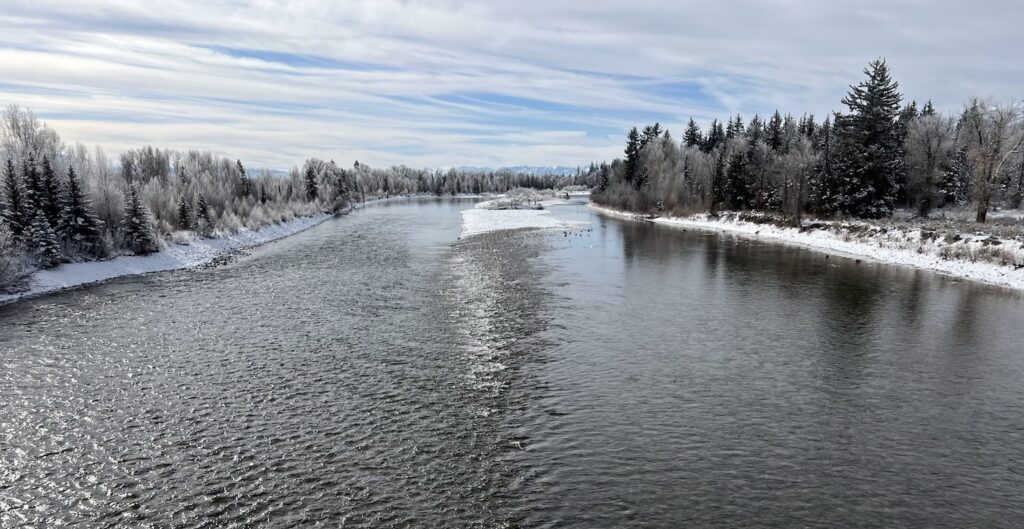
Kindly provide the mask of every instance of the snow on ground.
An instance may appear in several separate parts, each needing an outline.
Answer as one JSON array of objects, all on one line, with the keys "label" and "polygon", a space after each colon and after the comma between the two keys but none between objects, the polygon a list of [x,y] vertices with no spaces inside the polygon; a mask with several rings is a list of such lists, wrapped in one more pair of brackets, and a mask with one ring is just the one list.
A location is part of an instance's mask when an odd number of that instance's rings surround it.
[{"label": "snow on ground", "polygon": [[[551,211],[546,209],[492,209],[494,200],[477,203],[474,208],[462,211],[463,226],[462,233],[463,237],[494,231],[529,228],[548,229],[574,229],[585,225],[585,223],[559,218],[553,215]],[[544,208],[560,204],[566,204],[566,201],[559,199],[540,200],[539,205]]]},{"label": "snow on ground", "polygon": [[122,256],[107,260],[65,264],[53,269],[37,271],[31,278],[29,291],[10,295],[0,295],[0,303],[12,301],[25,296],[31,296],[129,275],[189,268],[207,263],[219,256],[231,251],[256,246],[294,234],[322,223],[334,215],[321,213],[313,216],[297,218],[283,223],[267,225],[255,230],[243,230],[227,236],[205,239],[196,239],[187,244],[170,243],[162,251],[144,256]]},{"label": "snow on ground", "polygon": [[[883,233],[874,232],[864,237],[841,230],[825,229],[800,230],[744,221],[733,216],[711,220],[706,214],[683,217],[648,217],[604,207],[592,203],[588,206],[604,215],[642,220],[666,225],[724,232],[805,247],[842,256],[864,258],[885,263],[914,267],[953,276],[1018,289],[1024,289],[1024,268],[983,260],[973,261],[969,256],[993,251],[986,235],[964,235],[961,240],[948,241],[941,237],[933,238],[927,237],[919,230],[888,229]],[[1024,244],[1015,240],[1003,240],[997,248],[999,252],[1018,264],[1024,264]]]}]

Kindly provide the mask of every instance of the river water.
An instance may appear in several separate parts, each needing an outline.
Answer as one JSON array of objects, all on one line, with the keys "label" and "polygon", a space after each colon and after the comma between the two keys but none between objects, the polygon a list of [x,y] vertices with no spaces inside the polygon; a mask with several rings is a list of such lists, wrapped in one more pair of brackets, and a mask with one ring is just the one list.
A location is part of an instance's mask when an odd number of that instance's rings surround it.
[{"label": "river water", "polygon": [[0,527],[725,527],[1020,527],[1024,513],[1024,302],[1018,293],[922,272],[831,257],[797,248],[597,216],[580,204],[553,207],[555,215],[591,223],[580,232],[514,230],[459,239],[460,215],[474,200],[426,199],[378,204],[261,248],[225,266],[128,278],[0,307]]}]

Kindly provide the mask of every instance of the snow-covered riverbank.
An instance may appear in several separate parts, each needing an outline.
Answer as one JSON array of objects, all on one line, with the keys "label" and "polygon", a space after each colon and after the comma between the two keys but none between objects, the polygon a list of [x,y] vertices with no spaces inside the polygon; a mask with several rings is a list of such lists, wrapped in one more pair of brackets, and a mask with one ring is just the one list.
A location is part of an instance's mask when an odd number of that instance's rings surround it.
[{"label": "snow-covered riverbank", "polygon": [[187,244],[177,244],[169,242],[167,247],[159,252],[144,256],[121,256],[107,260],[64,264],[56,268],[37,271],[31,276],[28,290],[16,294],[0,295],[0,304],[28,296],[33,296],[124,276],[188,268],[203,265],[226,253],[267,243],[303,231],[334,217],[330,214],[322,213],[313,216],[296,218],[282,223],[267,225],[255,230],[242,230],[233,234],[220,237],[193,240]]},{"label": "snow-covered riverbank", "polygon": [[678,227],[717,231],[800,246],[838,255],[861,258],[892,264],[914,267],[953,276],[1011,288],[1024,290],[1024,243],[1018,240],[995,240],[987,234],[939,234],[920,229],[889,227],[882,228],[869,223],[837,223],[817,221],[805,224],[804,229],[745,221],[737,215],[727,215],[716,218],[703,214],[686,217],[649,217],[592,204],[588,206],[603,215],[640,220]]}]

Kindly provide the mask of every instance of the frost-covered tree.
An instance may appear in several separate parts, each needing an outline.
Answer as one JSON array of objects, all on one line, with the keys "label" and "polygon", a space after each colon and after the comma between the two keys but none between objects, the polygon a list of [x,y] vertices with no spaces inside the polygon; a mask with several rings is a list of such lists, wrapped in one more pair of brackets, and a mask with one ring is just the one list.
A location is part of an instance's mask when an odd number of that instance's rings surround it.
[{"label": "frost-covered tree", "polygon": [[908,124],[905,143],[908,177],[908,196],[916,205],[919,216],[926,218],[933,207],[945,167],[954,150],[956,138],[956,128],[954,120],[933,113],[913,118]]},{"label": "frost-covered tree", "polygon": [[134,186],[130,186],[126,195],[125,216],[122,225],[124,236],[128,248],[137,255],[143,255],[157,251],[157,246],[152,227],[152,221]]},{"label": "frost-covered tree", "polygon": [[91,255],[104,255],[106,248],[103,241],[102,223],[95,214],[89,198],[82,189],[80,180],[73,168],[69,166],[65,191],[63,197],[58,231],[70,244]]},{"label": "frost-covered tree", "polygon": [[59,224],[59,217],[61,208],[60,185],[55,172],[48,157],[44,156],[41,163],[41,182],[39,202],[41,208],[51,226],[56,229]]},{"label": "frost-covered tree", "polygon": [[961,136],[974,179],[974,190],[977,207],[976,221],[982,223],[986,221],[993,194],[999,182],[1012,165],[1013,157],[1020,156],[1024,142],[1024,125],[1021,112],[1016,104],[998,105],[986,100],[973,99],[967,106],[961,119]]},{"label": "frost-covered tree", "polygon": [[304,183],[306,196],[308,201],[315,201],[319,195],[319,190],[315,171],[312,165],[308,165],[306,169]]},{"label": "frost-covered tree", "polygon": [[38,265],[42,268],[51,268],[60,264],[63,260],[63,256],[57,236],[42,210],[37,210],[32,223],[29,228],[30,234],[30,248],[37,260]]},{"label": "frost-covered tree", "polygon": [[28,225],[27,206],[22,185],[15,171],[12,160],[8,159],[4,170],[3,191],[3,201],[0,215],[6,223],[7,228],[13,237],[20,240]]},{"label": "frost-covered tree", "polygon": [[191,208],[185,195],[183,193],[179,198],[177,208],[177,224],[179,229],[184,230],[189,230],[193,228],[193,223],[191,217]]},{"label": "frost-covered tree", "polygon": [[195,222],[195,229],[201,234],[205,236],[209,231],[211,227],[211,221],[208,206],[203,195],[199,195],[197,199]]}]

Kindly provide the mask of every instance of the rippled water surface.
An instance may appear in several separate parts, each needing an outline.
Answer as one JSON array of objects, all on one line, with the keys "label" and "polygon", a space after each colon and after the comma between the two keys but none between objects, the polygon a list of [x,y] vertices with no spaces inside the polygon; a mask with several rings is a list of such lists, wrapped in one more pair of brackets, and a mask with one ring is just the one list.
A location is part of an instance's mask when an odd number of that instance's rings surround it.
[{"label": "rippled water surface", "polygon": [[380,204],[255,251],[224,267],[134,277],[0,307],[0,527],[926,527],[1020,527],[1024,511],[1024,304],[1019,294],[928,274],[730,237],[596,217],[580,204],[553,208],[554,214],[590,222],[590,231],[503,231],[459,240],[460,210],[473,206],[471,200],[419,200]]}]

